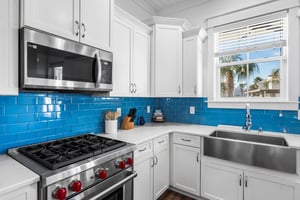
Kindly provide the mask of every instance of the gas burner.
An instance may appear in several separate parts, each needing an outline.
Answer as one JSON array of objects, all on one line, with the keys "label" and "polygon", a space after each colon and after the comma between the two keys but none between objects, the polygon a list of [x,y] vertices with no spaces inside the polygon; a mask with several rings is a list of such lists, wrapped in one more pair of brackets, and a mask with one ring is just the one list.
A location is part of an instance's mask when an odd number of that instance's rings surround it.
[{"label": "gas burner", "polygon": [[86,134],[88,135],[83,135],[59,140],[35,145],[32,145],[27,147],[19,148],[18,151],[27,156],[40,163],[46,167],[52,170],[60,168],[79,161],[107,152],[111,151],[118,148],[126,145],[126,143],[120,141],[109,139],[99,136],[91,134]]}]

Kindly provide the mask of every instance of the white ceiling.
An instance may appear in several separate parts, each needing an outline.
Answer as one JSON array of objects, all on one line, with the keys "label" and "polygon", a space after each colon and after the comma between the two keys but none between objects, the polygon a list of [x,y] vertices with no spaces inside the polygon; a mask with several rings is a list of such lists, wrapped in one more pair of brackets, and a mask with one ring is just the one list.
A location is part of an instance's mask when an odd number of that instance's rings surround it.
[{"label": "white ceiling", "polygon": [[134,0],[135,3],[141,7],[146,10],[153,15],[168,14],[180,11],[185,9],[190,8],[194,6],[202,4],[210,0]]}]

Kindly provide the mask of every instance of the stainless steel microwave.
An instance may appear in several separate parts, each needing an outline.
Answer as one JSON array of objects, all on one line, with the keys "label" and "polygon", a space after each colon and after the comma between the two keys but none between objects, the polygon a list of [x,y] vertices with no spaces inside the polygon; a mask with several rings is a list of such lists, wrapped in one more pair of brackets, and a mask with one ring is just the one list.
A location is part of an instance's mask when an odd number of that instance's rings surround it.
[{"label": "stainless steel microwave", "polygon": [[38,89],[61,90],[97,91],[111,91],[113,87],[112,84],[112,64],[113,56],[111,52],[104,51],[93,47],[46,33],[26,28],[22,28],[20,35],[20,87],[23,89]]}]

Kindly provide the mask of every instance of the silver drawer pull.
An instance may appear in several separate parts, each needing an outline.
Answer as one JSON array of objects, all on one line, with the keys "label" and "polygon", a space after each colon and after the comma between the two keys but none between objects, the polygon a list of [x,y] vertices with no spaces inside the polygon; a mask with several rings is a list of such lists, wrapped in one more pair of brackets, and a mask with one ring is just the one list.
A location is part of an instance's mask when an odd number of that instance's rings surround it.
[{"label": "silver drawer pull", "polygon": [[142,152],[146,150],[147,148],[148,147],[144,147],[144,148],[137,151]]},{"label": "silver drawer pull", "polygon": [[192,142],[190,141],[192,140],[188,139],[181,138],[181,140],[187,142]]},{"label": "silver drawer pull", "polygon": [[159,141],[157,142],[160,143],[160,144],[166,141],[164,140]]}]

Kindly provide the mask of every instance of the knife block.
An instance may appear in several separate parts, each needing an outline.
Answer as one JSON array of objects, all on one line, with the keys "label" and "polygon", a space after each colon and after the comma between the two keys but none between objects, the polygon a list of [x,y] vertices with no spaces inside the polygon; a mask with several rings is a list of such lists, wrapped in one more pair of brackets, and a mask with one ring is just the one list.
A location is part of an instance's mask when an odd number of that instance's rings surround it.
[{"label": "knife block", "polygon": [[126,116],[123,120],[121,125],[121,129],[128,130],[135,128],[134,127],[134,122],[131,122],[132,117],[130,117]]}]

